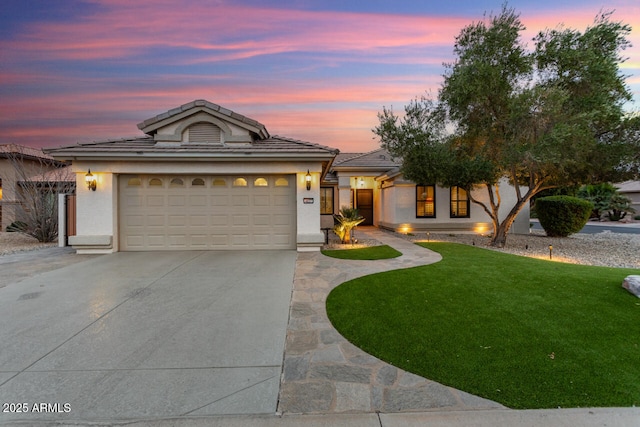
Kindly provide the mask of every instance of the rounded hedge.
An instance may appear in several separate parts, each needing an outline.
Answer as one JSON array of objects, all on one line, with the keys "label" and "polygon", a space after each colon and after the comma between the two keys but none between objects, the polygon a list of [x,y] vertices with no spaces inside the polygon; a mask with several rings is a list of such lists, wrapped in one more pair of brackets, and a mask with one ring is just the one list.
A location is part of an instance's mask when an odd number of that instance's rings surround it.
[{"label": "rounded hedge", "polygon": [[574,197],[568,196],[550,196],[537,199],[535,203],[535,209],[542,227],[548,236],[553,237],[566,237],[581,230],[588,220],[593,208],[593,204],[589,201]]}]

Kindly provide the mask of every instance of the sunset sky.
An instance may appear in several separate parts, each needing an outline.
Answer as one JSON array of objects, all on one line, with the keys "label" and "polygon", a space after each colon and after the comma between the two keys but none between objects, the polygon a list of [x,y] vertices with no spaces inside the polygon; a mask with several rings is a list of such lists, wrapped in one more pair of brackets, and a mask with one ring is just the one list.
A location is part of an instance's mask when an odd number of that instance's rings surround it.
[{"label": "sunset sky", "polygon": [[[453,40],[464,26],[483,18],[484,12],[500,12],[502,0],[435,1],[337,0],[318,1],[308,0],[2,0],[0,15],[0,143],[16,143],[39,148],[142,135],[135,124],[194,99],[206,99],[263,123],[271,134],[301,139],[337,148],[344,152],[369,151],[379,147],[371,129],[377,124],[377,113],[386,105],[400,111],[409,100],[429,92],[436,94],[442,80],[443,62],[453,61]],[[632,47],[623,53],[628,59],[621,67],[634,94],[634,102],[626,106],[629,111],[640,109],[640,0],[521,0],[508,3],[518,11],[527,29],[523,39],[530,41],[537,31],[562,25],[583,31],[601,10],[614,10],[613,19],[632,25]]]}]

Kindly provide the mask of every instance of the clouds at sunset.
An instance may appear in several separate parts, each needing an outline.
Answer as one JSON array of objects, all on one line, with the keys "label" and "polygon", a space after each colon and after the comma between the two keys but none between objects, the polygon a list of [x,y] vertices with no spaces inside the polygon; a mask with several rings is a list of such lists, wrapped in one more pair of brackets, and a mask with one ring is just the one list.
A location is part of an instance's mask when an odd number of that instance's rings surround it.
[{"label": "clouds at sunset", "polygon": [[[415,12],[392,13],[364,5],[358,10],[317,10],[288,6],[282,2],[270,2],[207,1],[189,2],[185,5],[165,0],[109,0],[42,2],[32,16],[8,12],[6,29],[0,42],[0,143],[15,143],[36,146],[52,146],[138,134],[136,123],[184,103],[203,98],[263,122],[272,133],[332,146],[348,151],[367,151],[378,147],[371,134],[382,106],[393,106],[398,110],[411,99],[430,91],[435,94],[441,82],[442,62],[451,61],[454,38],[465,25],[482,18],[482,13],[472,13],[464,8],[455,13],[416,1]],[[511,1],[528,29],[523,38],[530,39],[540,30],[558,25],[584,30],[603,6],[589,0],[578,7],[549,6],[530,11]],[[637,99],[640,95],[640,7],[629,1],[608,2],[607,7],[616,10],[614,17],[636,27],[631,37],[634,46],[624,53],[630,59],[622,66]],[[62,11],[46,10],[63,3]],[[494,5],[493,10],[499,10],[501,2]]]}]

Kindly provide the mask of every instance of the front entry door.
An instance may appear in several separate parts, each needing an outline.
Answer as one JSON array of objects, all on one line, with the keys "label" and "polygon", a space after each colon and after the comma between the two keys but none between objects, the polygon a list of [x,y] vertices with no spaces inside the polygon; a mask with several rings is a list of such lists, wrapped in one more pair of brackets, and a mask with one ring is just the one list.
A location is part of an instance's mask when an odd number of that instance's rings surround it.
[{"label": "front entry door", "polygon": [[373,225],[373,189],[358,189],[356,193],[356,204],[359,214],[366,219],[360,225]]}]

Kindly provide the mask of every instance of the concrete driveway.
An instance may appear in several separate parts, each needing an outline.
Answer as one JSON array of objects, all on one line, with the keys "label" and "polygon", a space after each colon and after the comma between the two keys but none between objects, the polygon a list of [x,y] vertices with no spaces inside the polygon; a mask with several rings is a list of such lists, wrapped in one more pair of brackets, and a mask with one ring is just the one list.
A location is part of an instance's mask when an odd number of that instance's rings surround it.
[{"label": "concrete driveway", "polygon": [[[40,274],[0,288],[0,404],[20,404],[5,408],[14,411],[0,413],[0,421],[44,419],[85,420],[108,420],[210,415],[275,413],[276,408],[296,256],[296,251],[190,251],[186,252],[122,253],[100,256]],[[14,412],[25,407],[28,413]]]}]

